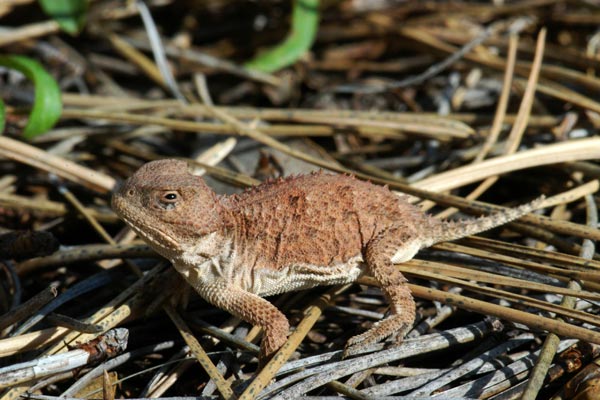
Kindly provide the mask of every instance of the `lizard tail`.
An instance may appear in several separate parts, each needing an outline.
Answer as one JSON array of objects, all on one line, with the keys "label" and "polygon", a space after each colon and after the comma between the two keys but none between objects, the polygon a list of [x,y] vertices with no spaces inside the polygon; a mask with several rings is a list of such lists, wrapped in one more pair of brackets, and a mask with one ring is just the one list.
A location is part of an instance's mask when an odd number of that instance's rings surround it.
[{"label": "lizard tail", "polygon": [[475,219],[471,219],[456,221],[445,221],[433,225],[430,234],[431,241],[428,246],[436,243],[455,240],[485,231],[515,220],[528,213],[538,208],[544,200],[544,195],[528,203],[524,204],[517,207],[504,210],[485,216]]}]

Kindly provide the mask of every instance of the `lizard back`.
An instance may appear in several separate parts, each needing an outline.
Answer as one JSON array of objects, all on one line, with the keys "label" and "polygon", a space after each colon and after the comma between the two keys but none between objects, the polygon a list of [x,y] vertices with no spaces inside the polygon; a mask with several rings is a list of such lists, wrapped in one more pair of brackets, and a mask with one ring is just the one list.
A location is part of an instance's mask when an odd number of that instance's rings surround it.
[{"label": "lizard back", "polygon": [[230,219],[227,223],[229,233],[233,239],[238,262],[246,268],[267,268],[280,269],[293,264],[304,264],[318,266],[330,266],[342,263],[361,255],[367,242],[375,235],[391,225],[403,220],[408,225],[416,226],[425,217],[419,210],[385,188],[344,175],[315,174],[293,177],[266,182],[238,195],[219,198],[221,203],[228,212]]}]

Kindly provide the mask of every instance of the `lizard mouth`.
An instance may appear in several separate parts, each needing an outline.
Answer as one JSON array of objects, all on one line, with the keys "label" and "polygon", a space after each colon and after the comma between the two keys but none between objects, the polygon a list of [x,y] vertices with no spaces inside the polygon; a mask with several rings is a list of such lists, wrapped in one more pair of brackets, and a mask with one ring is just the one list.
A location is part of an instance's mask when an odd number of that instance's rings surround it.
[{"label": "lizard mouth", "polygon": [[137,224],[137,223],[127,218],[122,218],[136,233],[153,247],[156,249],[162,249],[168,251],[180,250],[179,243],[163,231],[155,227],[148,225]]},{"label": "lizard mouth", "polygon": [[166,252],[176,251],[180,249],[179,243],[164,231],[154,225],[154,226],[141,218],[135,216],[140,214],[147,215],[144,210],[140,210],[127,204],[121,196],[115,195],[112,200],[113,204],[113,208],[120,218],[139,235],[143,239],[157,251],[162,250]]}]

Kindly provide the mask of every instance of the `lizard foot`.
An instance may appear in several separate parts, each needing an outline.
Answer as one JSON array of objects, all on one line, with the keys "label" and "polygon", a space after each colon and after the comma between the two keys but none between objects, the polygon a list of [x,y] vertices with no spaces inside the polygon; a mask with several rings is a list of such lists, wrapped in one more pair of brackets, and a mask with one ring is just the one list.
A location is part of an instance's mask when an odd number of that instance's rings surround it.
[{"label": "lizard foot", "polygon": [[376,323],[368,331],[350,338],[346,344],[343,355],[344,358],[356,354],[369,345],[378,343],[395,334],[395,345],[402,343],[404,336],[407,334],[411,327],[401,315],[393,315],[385,319]]}]

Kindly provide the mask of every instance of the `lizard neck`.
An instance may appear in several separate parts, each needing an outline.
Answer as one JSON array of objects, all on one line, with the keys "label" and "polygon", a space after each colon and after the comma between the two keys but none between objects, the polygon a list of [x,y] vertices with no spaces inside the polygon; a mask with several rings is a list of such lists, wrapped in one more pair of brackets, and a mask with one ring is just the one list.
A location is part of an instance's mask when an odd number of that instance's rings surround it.
[{"label": "lizard neck", "polygon": [[172,262],[176,267],[185,269],[192,268],[196,268],[200,265],[208,261],[214,260],[227,259],[232,247],[229,240],[220,232],[212,232],[194,241],[194,243],[184,247],[180,253],[173,257]]}]

